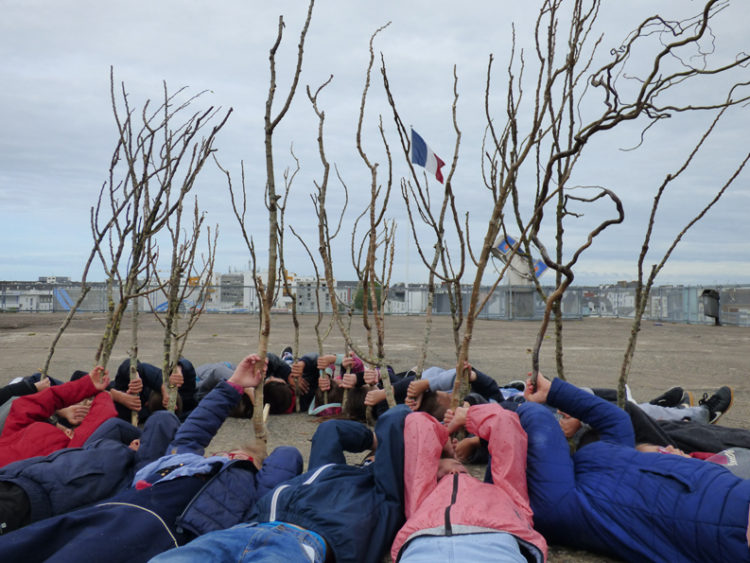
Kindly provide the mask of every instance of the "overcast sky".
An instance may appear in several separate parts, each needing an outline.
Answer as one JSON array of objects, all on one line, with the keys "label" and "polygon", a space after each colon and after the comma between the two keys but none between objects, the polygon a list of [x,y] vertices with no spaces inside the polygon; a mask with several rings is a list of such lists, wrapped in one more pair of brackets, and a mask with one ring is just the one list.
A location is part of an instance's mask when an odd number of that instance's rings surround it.
[{"label": "overcast sky", "polygon": [[[187,86],[189,94],[209,90],[193,104],[196,110],[212,105],[235,111],[216,141],[217,156],[239,181],[240,162],[244,160],[251,200],[258,210],[255,236],[262,260],[267,238],[261,198],[265,180],[262,121],[269,80],[268,51],[276,36],[279,15],[287,23],[278,63],[280,97],[286,94],[306,6],[304,1],[229,0],[214,2],[163,0],[116,3],[95,1],[4,0],[0,24],[0,280],[34,280],[47,274],[79,278],[91,245],[89,212],[105,179],[117,136],[109,96],[110,65],[118,83],[124,83],[134,107],[161,95],[164,81],[172,92]],[[353,278],[349,249],[353,221],[369,198],[369,175],[356,150],[355,136],[371,34],[382,25],[392,22],[376,39],[375,50],[385,57],[391,84],[404,124],[413,126],[443,160],[451,159],[455,140],[452,121],[453,65],[457,67],[459,98],[457,117],[462,133],[459,167],[453,182],[461,210],[470,213],[474,243],[480,242],[491,202],[482,182],[480,159],[484,127],[484,93],[489,55],[494,54],[492,112],[496,123],[503,124],[506,75],[514,23],[519,47],[530,47],[537,4],[492,0],[462,2],[317,0],[308,36],[300,89],[274,140],[277,178],[292,162],[288,149],[292,143],[302,168],[294,183],[287,219],[317,250],[317,228],[309,195],[321,172],[316,143],[317,123],[303,88],[317,88],[333,73],[333,82],[321,93],[320,104],[327,116],[325,135],[329,161],[337,165],[351,192],[344,233],[337,243],[335,271],[339,279]],[[651,202],[664,175],[674,172],[704,130],[709,115],[696,116],[679,115],[652,128],[639,151],[621,151],[639,144],[640,126],[632,125],[602,136],[583,156],[572,184],[608,186],[622,198],[627,220],[598,237],[575,269],[577,284],[632,280]],[[743,172],[721,202],[685,237],[656,283],[715,284],[750,283],[749,172]],[[748,108],[733,110],[703,154],[678,185],[671,187],[659,214],[649,264],[658,261],[666,245],[714,194],[748,150]],[[220,225],[216,272],[247,269],[249,255],[232,214],[225,178],[210,164],[195,190],[210,225]],[[607,4],[595,32],[603,37],[597,56],[601,62],[647,14],[680,17],[700,10],[702,2],[634,0]],[[381,114],[394,151],[394,186],[409,171],[395,144],[392,114],[384,103],[382,81],[376,68],[365,118],[364,148],[384,171],[386,164],[376,127]],[[399,224],[393,281],[424,281],[425,274],[414,246],[399,191],[395,191],[387,212]],[[747,47],[747,3],[735,2],[718,16],[714,25],[716,54],[722,60]],[[287,268],[302,276],[314,270],[300,244],[287,240]],[[726,84],[707,85],[705,81],[678,94],[716,102],[726,95]],[[567,226],[572,242],[580,241],[602,219],[595,211]],[[329,195],[332,206],[342,202],[341,185],[332,182]],[[747,68],[738,76],[750,79]]]}]

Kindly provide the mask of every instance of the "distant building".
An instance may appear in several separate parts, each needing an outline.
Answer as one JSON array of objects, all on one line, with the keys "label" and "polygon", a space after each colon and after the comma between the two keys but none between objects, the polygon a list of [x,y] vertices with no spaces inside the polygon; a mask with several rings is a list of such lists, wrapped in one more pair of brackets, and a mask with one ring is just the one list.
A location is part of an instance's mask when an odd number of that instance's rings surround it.
[{"label": "distant building", "polygon": [[[81,283],[59,276],[45,276],[36,281],[0,281],[0,312],[66,312],[73,307],[82,293]],[[620,283],[595,287],[570,286],[563,296],[562,309],[564,318],[579,318],[587,316],[633,317],[635,309],[635,287],[633,283]],[[714,320],[705,314],[704,288],[700,286],[658,286],[652,288],[645,312],[646,319],[670,322],[711,324]],[[490,293],[491,287],[482,288],[479,300],[485,303],[479,318],[492,319],[541,319],[546,304],[533,287],[502,285]],[[252,271],[215,275],[205,307],[207,313],[257,313],[260,309]],[[326,281],[288,274],[289,294],[283,286],[283,280],[278,280],[272,312],[290,312],[295,298],[297,313],[304,314],[331,313],[331,299]],[[718,295],[719,320],[725,325],[750,326],[750,286],[724,286],[714,288]],[[425,314],[429,293],[427,284],[419,283],[411,284],[397,283],[388,288],[388,298],[385,304],[385,314]],[[101,282],[87,284],[90,290],[78,309],[82,312],[102,312],[107,310],[106,284]],[[433,299],[432,312],[436,315],[450,315],[456,299],[444,284],[437,284]],[[335,281],[336,300],[343,309],[353,304],[361,289],[358,281]],[[164,299],[152,296],[140,298],[139,308],[143,311],[162,307]],[[459,297],[464,313],[468,310],[471,286],[463,285]],[[185,299],[185,308],[192,305],[191,299],[198,299],[196,292]],[[197,286],[199,280],[188,280],[188,285]],[[260,279],[268,280],[263,272]]]},{"label": "distant building", "polygon": [[38,281],[43,283],[50,284],[67,284],[71,282],[70,278],[67,276],[44,276],[38,278]]}]

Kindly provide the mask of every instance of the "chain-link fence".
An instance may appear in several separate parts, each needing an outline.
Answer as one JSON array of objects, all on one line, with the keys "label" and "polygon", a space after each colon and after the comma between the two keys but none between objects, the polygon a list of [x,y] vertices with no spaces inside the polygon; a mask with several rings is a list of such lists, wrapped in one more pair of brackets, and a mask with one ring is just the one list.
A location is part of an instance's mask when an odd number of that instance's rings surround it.
[{"label": "chain-link fence", "polygon": [[[652,288],[645,314],[647,320],[681,323],[750,326],[750,286],[662,286]],[[565,292],[562,302],[564,318],[581,318],[589,316],[633,318],[636,288],[627,286],[574,287]],[[59,312],[69,311],[81,294],[80,284],[6,284],[0,287],[0,311]],[[533,287],[502,286],[495,289],[488,298],[489,289],[479,298],[486,301],[480,315],[481,319],[533,320],[542,318],[545,302]],[[257,295],[253,286],[223,283],[209,289],[209,299],[204,307],[206,313],[255,313],[259,311]],[[425,284],[397,285],[389,291],[387,314],[420,315],[426,310],[428,292]],[[330,312],[330,301],[326,287],[305,284],[296,294],[298,314],[316,314],[319,306],[325,312]],[[94,284],[78,309],[83,312],[105,312],[108,302],[105,284]],[[439,315],[449,315],[455,306],[447,289],[440,287],[434,297],[433,313]],[[338,299],[345,304],[353,304],[357,291],[355,283],[343,282],[336,289]],[[155,293],[139,302],[140,311],[159,310],[164,307],[164,298]],[[291,298],[280,293],[274,312],[291,312]],[[468,310],[470,287],[466,286],[461,293],[463,311]],[[187,298],[182,305],[183,311],[198,305]],[[545,294],[553,289],[545,286]]]}]

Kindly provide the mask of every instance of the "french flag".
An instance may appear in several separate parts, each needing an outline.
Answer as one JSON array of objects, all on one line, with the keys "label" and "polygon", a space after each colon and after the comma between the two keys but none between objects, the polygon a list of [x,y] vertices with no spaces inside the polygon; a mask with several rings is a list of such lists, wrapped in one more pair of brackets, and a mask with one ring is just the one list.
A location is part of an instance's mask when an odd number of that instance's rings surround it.
[{"label": "french flag", "polygon": [[444,179],[441,169],[444,165],[444,161],[437,156],[427,145],[421,136],[412,129],[411,132],[412,141],[411,152],[411,162],[423,167],[429,172],[435,175],[436,179],[442,184]]}]

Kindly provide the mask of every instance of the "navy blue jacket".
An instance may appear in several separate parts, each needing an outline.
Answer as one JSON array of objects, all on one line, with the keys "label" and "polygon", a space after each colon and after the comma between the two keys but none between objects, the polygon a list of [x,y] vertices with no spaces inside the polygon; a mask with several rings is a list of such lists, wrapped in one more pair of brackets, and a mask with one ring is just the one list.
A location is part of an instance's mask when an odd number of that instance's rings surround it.
[{"label": "navy blue jacket", "polygon": [[517,411],[528,436],[527,469],[528,490],[536,528],[551,542],[606,554],[630,561],[749,561],[750,557],[746,537],[750,499],[750,481],[740,479],[722,466],[701,460],[659,453],[643,453],[634,449],[634,433],[628,415],[616,406],[560,380],[554,379],[546,403],[586,422],[599,431],[601,440],[582,447],[571,458],[568,444],[551,410],[543,405],[524,402]]},{"label": "navy blue jacket", "polygon": [[109,439],[95,441],[90,447],[61,449],[47,456],[39,456],[15,462],[0,469],[0,481],[14,483],[23,489],[29,498],[32,522],[70,511],[111,496],[129,485],[134,471],[135,452],[123,444]]},{"label": "navy blue jacket", "polygon": [[[256,498],[282,481],[300,473],[302,469],[302,456],[294,447],[277,447],[258,472],[250,462],[239,460],[231,461],[203,458],[202,454],[240,395],[230,384],[221,381],[203,400],[180,427],[168,449],[167,455],[142,468],[146,478],[137,476],[143,489],[129,488],[103,502],[31,524],[4,536],[0,542],[0,561],[44,561],[54,556],[55,561],[80,561],[83,553],[87,560],[111,563],[144,561],[199,534],[233,525],[246,520]],[[189,460],[183,466],[173,463],[174,458]],[[172,479],[177,472],[184,472],[182,476]]]},{"label": "navy blue jacket", "polygon": [[334,552],[336,563],[379,563],[388,551],[396,533],[404,523],[403,490],[404,444],[403,439],[404,419],[411,411],[405,405],[398,405],[380,417],[375,428],[378,444],[374,463],[361,467],[347,465],[343,451],[358,452],[372,448],[372,430],[357,421],[332,420],[322,423],[314,435],[308,472],[278,486],[258,501],[249,520],[260,522],[281,521],[297,525],[320,534]]},{"label": "navy blue jacket", "polygon": [[[138,416],[141,422],[145,421],[151,413],[147,409],[146,405],[151,392],[160,392],[163,381],[162,369],[154,365],[139,361],[137,365],[137,371],[143,383],[143,389],[140,394],[142,409]],[[181,415],[185,416],[197,406],[196,391],[196,372],[192,363],[184,358],[179,358],[178,363],[182,368],[184,384],[177,390],[182,401],[182,408]],[[130,360],[126,359],[119,366],[112,386],[118,390],[126,392],[130,381]],[[117,402],[115,405],[118,411],[118,415],[125,420],[130,420],[130,411]]]}]

